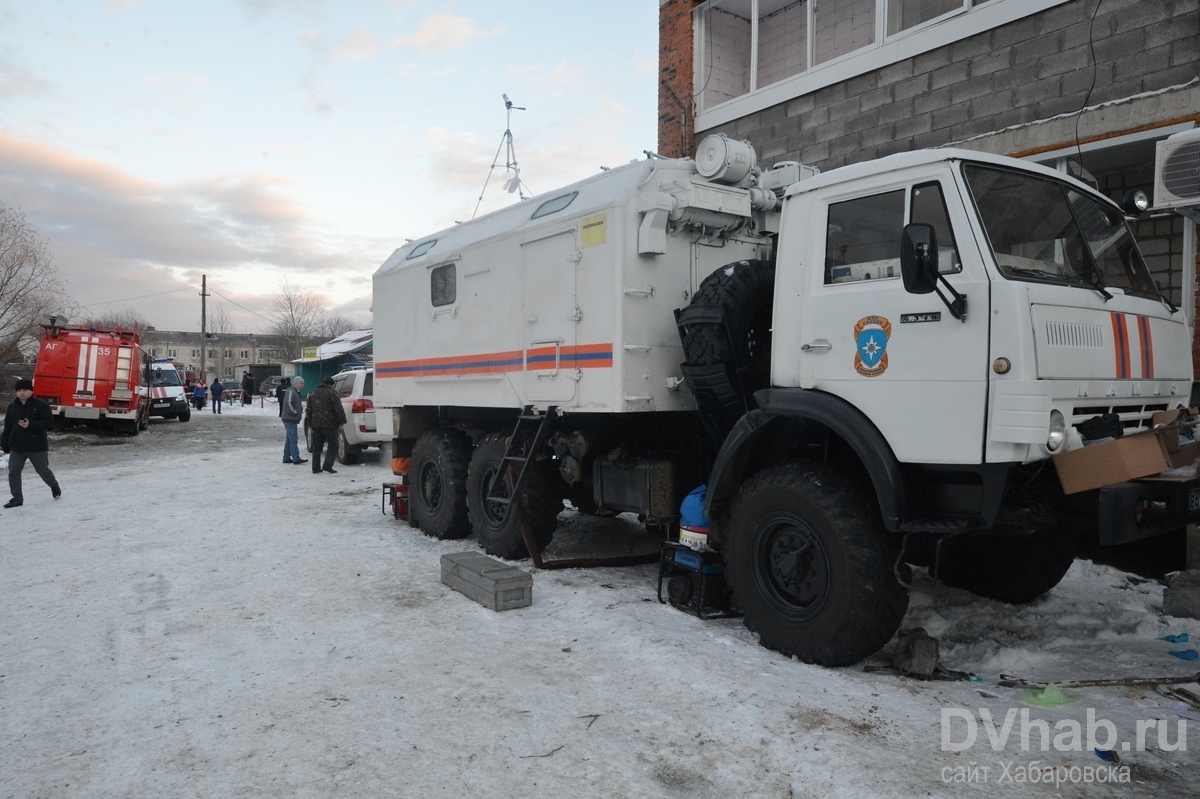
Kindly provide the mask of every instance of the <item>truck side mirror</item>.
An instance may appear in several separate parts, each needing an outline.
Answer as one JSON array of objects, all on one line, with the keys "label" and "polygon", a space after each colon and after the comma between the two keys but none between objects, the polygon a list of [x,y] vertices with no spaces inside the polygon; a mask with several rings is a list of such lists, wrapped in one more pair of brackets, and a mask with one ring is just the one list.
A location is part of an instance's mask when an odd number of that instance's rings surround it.
[{"label": "truck side mirror", "polygon": [[938,257],[936,235],[934,228],[927,224],[914,223],[904,226],[901,244],[901,267],[903,282],[907,292],[915,294],[926,294],[935,292],[938,274]]}]

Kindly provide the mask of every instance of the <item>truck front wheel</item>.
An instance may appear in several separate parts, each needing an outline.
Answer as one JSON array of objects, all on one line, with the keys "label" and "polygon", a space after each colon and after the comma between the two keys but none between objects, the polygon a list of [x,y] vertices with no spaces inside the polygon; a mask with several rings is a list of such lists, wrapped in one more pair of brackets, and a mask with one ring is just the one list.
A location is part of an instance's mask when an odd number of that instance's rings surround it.
[{"label": "truck front wheel", "polygon": [[958,536],[943,543],[935,575],[947,585],[964,589],[980,596],[1012,604],[1023,604],[1033,601],[1053,588],[1059,583],[1075,560],[1079,538],[1078,528],[1073,519],[1063,518],[1052,525],[1029,535],[1000,535]]},{"label": "truck front wheel", "polygon": [[411,517],[418,527],[431,537],[442,539],[454,539],[466,537],[470,532],[466,498],[467,472],[471,449],[471,440],[463,431],[450,428],[438,428],[422,434],[414,444],[409,474],[412,481],[410,489]]},{"label": "truck front wheel", "polygon": [[508,433],[501,431],[492,433],[479,442],[471,459],[468,474],[467,500],[470,522],[478,543],[488,554],[505,559],[522,559],[530,556],[521,531],[520,514],[526,514],[539,553],[550,543],[557,525],[557,515],[563,508],[560,492],[556,491],[557,473],[550,461],[528,463],[529,472],[522,490],[523,501],[517,503],[489,501],[487,497],[497,479],[501,480],[500,496],[510,499],[513,477],[502,465]]},{"label": "truck front wheel", "polygon": [[759,634],[762,645],[813,664],[836,666],[855,664],[880,649],[897,631],[908,606],[908,594],[892,574],[900,543],[884,530],[874,497],[839,472],[822,464],[801,462],[772,467],[752,477],[741,489],[729,511],[725,547],[726,575],[749,628]]}]

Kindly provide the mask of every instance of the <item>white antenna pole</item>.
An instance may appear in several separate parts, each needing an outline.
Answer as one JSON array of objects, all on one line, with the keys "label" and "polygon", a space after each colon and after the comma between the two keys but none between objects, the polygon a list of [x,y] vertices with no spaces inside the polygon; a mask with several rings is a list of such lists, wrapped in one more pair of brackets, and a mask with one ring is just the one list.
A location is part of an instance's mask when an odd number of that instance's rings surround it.
[{"label": "white antenna pole", "polygon": [[526,187],[520,177],[520,170],[517,162],[513,137],[511,130],[511,114],[513,110],[528,110],[524,107],[515,106],[506,94],[502,94],[506,109],[506,127],[495,155],[471,218],[473,219],[477,214],[492,173],[498,167],[501,149],[506,151],[505,170],[514,174],[505,182],[504,187],[509,194],[516,190],[522,200],[527,198],[525,193]]}]

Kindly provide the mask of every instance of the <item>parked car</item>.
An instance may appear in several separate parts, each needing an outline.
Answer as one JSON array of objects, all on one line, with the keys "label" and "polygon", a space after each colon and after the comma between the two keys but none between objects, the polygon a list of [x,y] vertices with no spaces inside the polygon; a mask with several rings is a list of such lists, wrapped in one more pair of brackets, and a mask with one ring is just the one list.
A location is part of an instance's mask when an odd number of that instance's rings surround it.
[{"label": "parked car", "polygon": [[282,376],[272,376],[263,381],[260,387],[261,393],[269,397],[277,395],[275,394],[279,386],[284,379]]},{"label": "parked car", "polygon": [[[377,432],[373,399],[373,368],[348,370],[334,376],[334,389],[340,397],[348,420],[339,432],[337,440],[337,460],[343,465],[355,464],[364,449],[377,448],[390,439],[387,435]],[[304,428],[307,450],[312,453],[311,433],[306,413],[304,421]]]}]

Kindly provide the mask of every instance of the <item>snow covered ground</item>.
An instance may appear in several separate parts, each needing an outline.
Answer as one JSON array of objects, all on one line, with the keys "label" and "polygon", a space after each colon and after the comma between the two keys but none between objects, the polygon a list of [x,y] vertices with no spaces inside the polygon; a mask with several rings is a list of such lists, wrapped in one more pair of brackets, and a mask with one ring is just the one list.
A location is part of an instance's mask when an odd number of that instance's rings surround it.
[{"label": "snow covered ground", "polygon": [[[0,512],[0,797],[465,797],[1196,796],[1200,791],[1200,721],[1187,721],[1181,750],[1173,701],[1148,688],[1079,688],[1077,701],[1055,709],[1030,706],[996,683],[1001,672],[1044,680],[1192,674],[1200,665],[1168,654],[1198,646],[1200,622],[1162,617],[1162,586],[1080,560],[1050,596],[1016,609],[933,584],[914,593],[906,627],[921,626],[941,639],[944,665],[982,675],[982,682],[926,682],[854,668],[824,669],[795,662],[760,647],[738,619],[702,621],[657,602],[655,567],[535,572],[532,607],[503,613],[489,611],[439,583],[439,556],[476,547],[472,541],[435,541],[380,512],[380,486],[391,474],[379,454],[330,475],[281,464],[282,428],[269,405],[194,414],[191,423],[157,420],[136,439],[67,431],[55,435],[50,461],[65,491],[58,502],[27,467],[24,507]],[[567,512],[550,555],[653,551],[657,543],[626,517],[604,521]],[[1096,769],[1118,777],[1085,741],[1089,711],[1094,722],[1111,721],[1128,784],[1097,783]],[[1085,738],[1041,751],[1040,719],[1055,737],[1079,723]],[[1031,762],[1057,767],[1067,782],[1029,784]],[[1000,730],[1011,710],[1009,736],[993,748],[981,707]],[[1152,726],[1138,752],[1137,722],[1167,721],[1164,741]],[[943,710],[949,747],[966,742],[969,712],[978,737],[960,752],[943,749]],[[1171,644],[1161,638],[1186,632],[1192,643]]]}]

